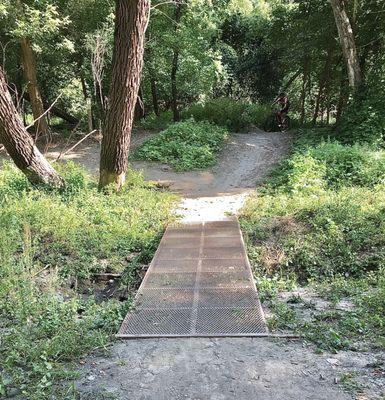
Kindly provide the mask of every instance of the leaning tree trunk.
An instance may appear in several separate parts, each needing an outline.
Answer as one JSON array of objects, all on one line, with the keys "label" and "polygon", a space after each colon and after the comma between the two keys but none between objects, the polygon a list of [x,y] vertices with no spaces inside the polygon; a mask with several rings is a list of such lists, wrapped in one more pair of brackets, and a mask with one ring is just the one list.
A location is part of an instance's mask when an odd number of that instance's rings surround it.
[{"label": "leaning tree trunk", "polygon": [[110,184],[114,184],[118,190],[124,184],[128,163],[129,145],[136,102],[139,89],[143,60],[145,32],[149,20],[150,0],[116,0],[115,32],[114,37],[114,50],[111,83],[108,100],[108,105],[104,122],[101,152],[99,188],[102,188]]},{"label": "leaning tree trunk", "polygon": [[33,140],[26,130],[18,113],[10,95],[2,69],[0,67],[0,141],[5,147],[8,153],[18,167],[27,177],[32,184],[48,184],[54,186],[63,186],[63,181],[61,178],[39,151],[35,145]]},{"label": "leaning tree trunk", "polygon": [[49,131],[48,125],[45,116],[41,117],[43,115],[44,111],[43,101],[41,95],[37,80],[36,64],[35,57],[30,42],[28,38],[22,37],[20,41],[21,46],[22,64],[24,75],[26,81],[33,115],[35,122],[34,126],[36,135],[42,134],[46,135]]},{"label": "leaning tree trunk", "polygon": [[346,63],[349,81],[349,85],[353,88],[355,88],[362,82],[362,74],[353,32],[349,18],[345,9],[343,0],[330,0],[334,15],[340,39],[342,50]]}]

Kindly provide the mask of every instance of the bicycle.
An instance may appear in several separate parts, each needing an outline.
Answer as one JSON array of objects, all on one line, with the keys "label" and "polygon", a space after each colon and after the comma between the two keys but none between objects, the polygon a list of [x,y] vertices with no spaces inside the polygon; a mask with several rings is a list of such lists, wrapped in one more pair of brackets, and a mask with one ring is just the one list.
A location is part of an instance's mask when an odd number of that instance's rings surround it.
[{"label": "bicycle", "polygon": [[264,125],[264,130],[267,132],[272,132],[277,131],[286,132],[290,129],[291,121],[290,117],[287,115],[284,116],[282,120],[282,124],[281,122],[278,115],[279,111],[275,110],[273,110],[272,114],[269,116],[267,118]]}]

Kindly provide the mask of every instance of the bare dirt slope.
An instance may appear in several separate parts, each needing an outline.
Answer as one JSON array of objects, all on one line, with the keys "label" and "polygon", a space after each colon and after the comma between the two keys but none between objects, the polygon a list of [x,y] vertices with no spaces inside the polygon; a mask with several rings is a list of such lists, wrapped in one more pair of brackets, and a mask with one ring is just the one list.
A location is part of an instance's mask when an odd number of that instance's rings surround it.
[{"label": "bare dirt slope", "polygon": [[284,340],[276,341],[269,339],[233,338],[211,339],[192,339],[132,340],[115,344],[109,357],[97,357],[88,359],[82,372],[84,377],[77,384],[86,399],[109,394],[114,398],[121,400],[280,400],[345,400],[353,398],[345,393],[337,383],[339,374],[330,364],[327,356],[317,356],[309,350],[303,349],[299,343],[292,343]]}]

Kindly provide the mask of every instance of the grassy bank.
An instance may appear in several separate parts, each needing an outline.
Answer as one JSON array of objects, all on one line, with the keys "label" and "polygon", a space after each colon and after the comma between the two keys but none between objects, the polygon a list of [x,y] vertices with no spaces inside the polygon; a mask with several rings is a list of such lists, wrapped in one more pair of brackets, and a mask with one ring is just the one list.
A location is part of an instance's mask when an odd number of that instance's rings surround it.
[{"label": "grassy bank", "polygon": [[247,239],[248,250],[264,304],[270,311],[269,323],[273,330],[286,330],[300,332],[320,350],[359,349],[383,347],[385,342],[385,154],[383,150],[356,145],[350,146],[323,139],[321,132],[306,132],[299,138],[291,155],[274,173],[269,182],[250,198],[243,211],[241,223]]},{"label": "grassy bank", "polygon": [[[48,399],[54,385],[60,379],[72,379],[71,363],[93,349],[103,347],[109,342],[111,334],[115,333],[130,304],[129,299],[141,266],[151,260],[165,226],[172,218],[170,210],[175,199],[168,193],[159,191],[144,182],[140,175],[130,171],[127,184],[121,193],[102,194],[97,191],[96,183],[77,166],[69,164],[62,171],[68,186],[59,192],[32,188],[23,175],[10,165],[4,166],[0,172],[0,351],[0,398],[16,394],[16,398]],[[122,276],[113,283],[114,295],[105,294],[106,283],[98,282],[96,277],[106,273]]]}]

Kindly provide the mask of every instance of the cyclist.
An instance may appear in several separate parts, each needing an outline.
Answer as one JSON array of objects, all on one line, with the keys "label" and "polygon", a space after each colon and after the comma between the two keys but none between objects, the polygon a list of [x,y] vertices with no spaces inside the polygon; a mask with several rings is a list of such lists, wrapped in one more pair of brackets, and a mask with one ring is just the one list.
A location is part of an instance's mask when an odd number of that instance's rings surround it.
[{"label": "cyclist", "polygon": [[282,126],[284,118],[286,117],[290,108],[290,102],[287,95],[283,92],[281,92],[272,105],[273,107],[276,103],[277,104],[281,107],[279,111],[277,111],[277,114],[280,128]]}]

